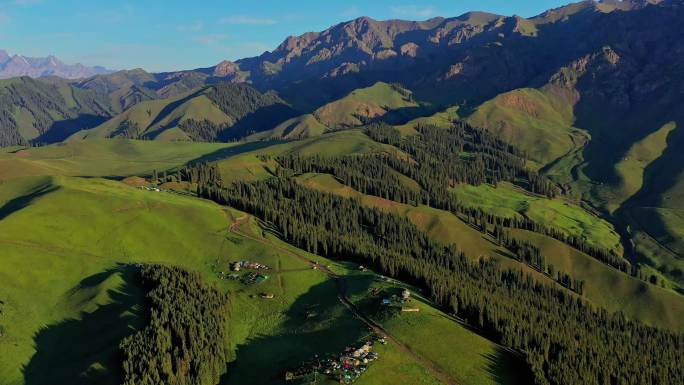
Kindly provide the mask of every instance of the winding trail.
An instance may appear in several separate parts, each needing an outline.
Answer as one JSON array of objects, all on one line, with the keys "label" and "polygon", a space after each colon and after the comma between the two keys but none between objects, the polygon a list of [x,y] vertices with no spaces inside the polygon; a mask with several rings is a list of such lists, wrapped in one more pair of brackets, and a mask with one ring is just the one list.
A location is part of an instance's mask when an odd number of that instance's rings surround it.
[{"label": "winding trail", "polygon": [[335,280],[337,288],[339,300],[354,316],[365,324],[377,334],[391,341],[403,352],[411,357],[419,364],[425,368],[434,377],[444,384],[451,385],[458,385],[458,382],[434,362],[413,351],[410,347],[391,334],[381,325],[374,321],[362,312],[351,302],[347,296],[346,283],[344,278],[334,272],[327,267],[307,257],[265,239],[252,236],[244,232],[240,231],[241,226],[247,222],[253,216],[246,214],[236,219],[229,227],[229,231],[233,233],[259,243],[266,245],[283,253],[301,260],[327,275]]}]

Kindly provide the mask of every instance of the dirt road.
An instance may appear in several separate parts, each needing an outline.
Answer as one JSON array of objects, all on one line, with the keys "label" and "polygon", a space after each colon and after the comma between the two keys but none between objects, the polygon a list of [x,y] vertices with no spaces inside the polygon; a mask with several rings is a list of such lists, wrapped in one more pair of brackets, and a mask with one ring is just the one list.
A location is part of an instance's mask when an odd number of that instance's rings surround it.
[{"label": "dirt road", "polygon": [[380,325],[367,316],[356,307],[349,299],[346,294],[346,284],[344,278],[336,274],[326,266],[320,264],[309,258],[262,238],[255,237],[245,233],[240,230],[241,226],[247,222],[252,217],[248,214],[245,214],[234,221],[229,227],[230,232],[260,243],[266,245],[283,253],[301,260],[315,267],[335,280],[338,291],[338,299],[353,315],[370,328],[377,334],[386,338],[393,342],[400,350],[411,357],[418,363],[430,372],[436,378],[445,384],[452,385],[458,384],[453,378],[440,367],[432,361],[415,352],[408,346],[392,335]]}]

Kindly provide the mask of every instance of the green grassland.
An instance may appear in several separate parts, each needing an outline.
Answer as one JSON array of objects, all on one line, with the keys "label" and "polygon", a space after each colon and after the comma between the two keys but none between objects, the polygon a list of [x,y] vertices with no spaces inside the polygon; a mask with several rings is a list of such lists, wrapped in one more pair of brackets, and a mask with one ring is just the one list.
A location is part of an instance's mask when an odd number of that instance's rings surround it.
[{"label": "green grassland", "polygon": [[468,185],[460,185],[452,189],[453,193],[467,207],[478,207],[501,216],[510,217],[527,217],[537,222],[563,230],[569,235],[583,238],[592,245],[621,252],[620,238],[610,223],[572,203],[560,198],[552,199],[532,195],[508,183],[502,183],[497,186],[485,185],[476,186]]},{"label": "green grassland", "polygon": [[124,122],[131,122],[137,125],[139,129],[136,137],[147,137],[160,140],[188,140],[176,131],[176,135],[171,135],[165,132],[176,127],[184,121],[189,119],[200,120],[207,120],[218,125],[230,125],[234,123],[234,119],[223,112],[205,95],[206,89],[182,94],[172,98],[146,101],[139,103],[95,128],[78,132],[71,137],[78,139],[98,139],[111,137]]},{"label": "green grassland", "polygon": [[[662,278],[667,285],[681,289],[684,285],[684,264],[681,257],[684,252],[684,224],[681,213],[681,203],[684,198],[684,184],[681,171],[682,153],[678,149],[683,140],[682,131],[678,129],[678,123],[673,121],[664,124],[642,138],[633,139],[623,156],[616,162],[611,172],[611,177],[593,175],[603,182],[588,184],[582,181],[575,183],[580,191],[598,207],[613,215],[625,224],[633,242],[645,272]],[[594,164],[586,165],[588,169],[583,171],[596,173],[597,150],[593,152]],[[584,179],[589,179],[581,173]]]},{"label": "green grassland", "polygon": [[104,140],[75,140],[43,147],[20,149],[0,149],[0,180],[29,175],[111,176],[124,176],[150,173],[155,169],[160,171],[183,165],[189,161],[235,145],[234,144],[216,143],[161,143],[146,141],[116,139]]},{"label": "green grassland", "polygon": [[[643,271],[663,278],[667,286],[681,289],[684,285],[681,240],[684,236],[684,227],[678,213],[684,194],[684,180],[681,168],[683,157],[679,149],[684,141],[684,134],[677,128],[681,120],[664,121],[657,107],[647,107],[626,117],[608,117],[596,110],[593,115],[584,110],[580,123],[585,131],[574,128],[576,116],[573,107],[576,97],[571,90],[549,84],[539,89],[521,89],[502,94],[478,107],[467,119],[473,125],[485,127],[528,153],[534,166],[557,182],[570,187],[569,194],[575,198],[586,200],[623,227],[621,231],[630,236]],[[592,237],[607,247],[614,237],[599,229]],[[540,216],[550,220],[557,207]],[[612,130],[620,126],[621,134],[618,139]],[[499,194],[498,198],[510,202],[510,196]],[[491,207],[498,211],[506,211],[511,207]],[[566,77],[572,71],[564,68]],[[563,217],[560,223],[568,223]],[[573,229],[582,232],[586,229]]]},{"label": "green grassland", "polygon": [[344,197],[353,197],[361,200],[364,205],[377,208],[409,218],[416,226],[425,231],[433,238],[445,243],[454,243],[469,256],[476,257],[483,255],[496,255],[503,251],[482,237],[480,232],[469,226],[450,213],[421,205],[416,207],[373,196],[362,194],[352,188],[341,183],[331,175],[311,173],[299,176],[298,180],[309,188],[332,193]]},{"label": "green grassland", "polygon": [[[328,265],[348,280],[351,299],[360,304],[366,303],[368,290],[380,284],[368,273],[309,254],[285,244],[253,220],[241,230],[268,242],[264,243],[228,231],[228,225],[244,214],[200,199],[169,193],[153,193],[97,177],[125,177],[176,168],[192,160],[216,161],[226,181],[267,179],[275,163],[258,156],[297,153],[304,155],[344,155],[398,151],[394,148],[371,141],[361,130],[347,130],[291,142],[270,141],[229,144],[175,143],[122,140],[73,140],[64,144],[28,149],[13,148],[0,150],[0,248],[3,260],[0,269],[2,312],[0,316],[0,383],[14,385],[46,382],[116,384],[115,345],[120,339],[141,325],[142,294],[127,263],[149,262],[172,264],[199,271],[206,280],[231,293],[232,303],[229,345],[235,356],[222,383],[279,383],[284,370],[318,354],[334,353],[368,334],[368,329],[339,303],[334,280],[282,250],[289,250]],[[421,313],[377,318],[392,335],[463,384],[513,384],[517,361],[509,352],[481,337],[421,299],[415,299]],[[681,330],[681,299],[673,293],[636,281],[547,237],[536,240],[557,258],[556,266],[586,279],[587,300],[654,324]],[[361,194],[327,175],[310,174],[299,177],[306,186],[361,199],[365,204],[386,209],[406,217],[437,240],[455,244],[471,257],[491,256],[507,267],[521,268],[543,280],[551,280],[511,259],[491,240],[450,213],[423,206],[415,207]],[[607,238],[605,224],[577,207],[528,195],[507,185],[469,193],[474,201],[495,206],[511,215],[531,215],[568,224],[568,228]],[[357,383],[364,385],[407,383],[430,385],[440,383],[426,367],[391,343],[378,347],[381,357]],[[274,267],[267,282],[249,287],[217,276],[233,260],[254,260]],[[274,300],[264,300],[257,296],[264,291],[275,294]],[[308,320],[303,314],[314,307],[318,316]],[[415,181],[405,178],[404,184],[416,187]],[[586,222],[584,228],[572,221]]]},{"label": "green grassland", "polygon": [[[31,177],[15,179],[2,184],[0,230],[3,259],[0,269],[0,297],[4,303],[0,323],[4,328],[0,340],[0,382],[4,384],[39,384],[49,379],[54,383],[116,383],[113,355],[118,341],[140,325],[141,291],[136,286],[127,263],[151,262],[172,264],[198,271],[208,280],[231,292],[233,300],[230,340],[225,342],[234,350],[236,359],[230,366],[225,383],[278,383],[283,370],[317,354],[337,352],[367,333],[366,327],[347,313],[338,301],[334,283],[325,275],[272,247],[229,232],[227,227],[241,214],[204,200],[167,193],[155,193],[133,188],[114,181],[65,177]],[[378,362],[375,371],[396,373],[388,376],[374,375],[379,380],[370,384],[391,384],[400,381],[435,384],[418,365],[388,346],[388,362]],[[234,281],[219,280],[217,272],[228,270],[229,262],[246,259],[266,263],[274,269],[269,280],[258,286],[244,286]],[[320,314],[313,320],[303,319],[304,311],[314,305]],[[275,299],[268,301],[254,296],[263,291],[275,293]],[[254,234],[261,234],[259,226],[252,224]]]},{"label": "green grassland", "polygon": [[58,82],[52,84],[27,77],[0,80],[0,97],[2,101],[0,108],[3,114],[3,130],[16,131],[24,142],[36,139],[42,142],[47,142],[64,139],[76,130],[92,127],[107,119],[113,112],[110,108],[106,98],[89,91],[77,88],[67,84]]},{"label": "green grassland", "polygon": [[[402,341],[412,350],[427,358],[443,369],[458,383],[477,384],[524,383],[524,371],[520,366],[519,358],[497,345],[478,335],[454,318],[434,308],[415,288],[391,279],[382,280],[372,272],[357,272],[346,279],[352,301],[367,314]],[[419,309],[419,312],[404,313],[394,310],[390,311],[380,301],[393,295],[399,295],[402,289],[408,289],[412,294],[412,299],[404,305]]]},{"label": "green grassland", "polygon": [[684,330],[684,322],[679,315],[684,314],[684,303],[680,295],[625,274],[613,268],[554,239],[535,233],[523,230],[512,230],[510,234],[517,238],[529,241],[538,246],[549,264],[553,264],[555,268],[566,272],[575,278],[586,281],[584,296],[593,303],[610,311],[621,311],[629,316],[637,318],[648,324],[664,326],[677,330]]},{"label": "green grassland", "polygon": [[391,111],[397,111],[419,107],[418,103],[413,100],[411,92],[383,82],[379,82],[369,87],[358,89],[339,99],[321,106],[310,114],[305,114],[288,120],[278,125],[272,129],[255,134],[249,137],[250,140],[255,140],[268,138],[273,139],[300,139],[319,136],[326,132],[333,130],[345,129],[362,126],[369,120],[381,118]]},{"label": "green grassland", "polygon": [[636,250],[643,259],[643,269],[646,274],[656,276],[664,280],[667,285],[680,291],[684,288],[684,259],[680,258],[684,251],[684,212],[681,210],[657,207],[629,207],[621,210],[620,215],[631,224],[629,228]]},{"label": "green grassland", "polygon": [[[60,330],[73,328],[70,323],[81,320],[84,331],[99,327],[92,322],[103,317],[96,310],[114,301],[119,284],[113,277],[98,287],[84,284],[84,280],[117,268],[121,263],[138,262],[163,262],[208,271],[207,262],[220,256],[233,254],[239,248],[225,239],[226,218],[222,210],[208,202],[166,194],[155,195],[111,181],[62,177],[19,178],[3,184],[2,191],[13,191],[12,195],[3,194],[0,242],[4,262],[0,265],[1,295],[6,304],[2,317],[5,334],[0,345],[0,382],[10,384],[23,383],[21,369],[25,365],[31,367],[36,375],[55,373],[52,359],[68,352],[74,366],[62,373],[74,375],[108,364],[99,359],[100,352],[88,343],[99,329],[81,335],[72,333],[60,337]],[[41,383],[39,378],[25,378],[27,383]],[[87,294],[81,286],[87,286],[96,293]],[[27,189],[24,195],[17,195],[23,188]]]},{"label": "green grassland", "polygon": [[[253,230],[280,251],[275,258],[257,254],[251,259],[276,268],[282,272],[267,272],[272,277],[261,285],[245,287],[234,281],[225,283],[231,292],[236,293],[232,312],[239,315],[231,325],[242,342],[237,345],[235,361],[230,365],[226,384],[266,384],[283,383],[284,369],[297,367],[302,361],[321,355],[339,352],[356,341],[371,336],[370,331],[337,300],[338,290],[335,281],[309,265],[287,254],[286,250],[328,266],[338,274],[346,276],[354,272],[345,264],[341,264],[304,252],[282,242],[270,233],[265,233],[253,223]],[[382,358],[372,365],[357,383],[370,385],[393,384],[402,382],[431,385],[440,383],[420,364],[400,351],[391,343],[378,349]],[[276,296],[270,300],[259,299],[259,293],[268,292]],[[328,380],[318,383],[331,384],[336,382]]]},{"label": "green grassland", "polygon": [[[142,294],[127,263],[141,262],[173,264],[198,271],[208,280],[232,293],[233,302],[230,340],[225,342],[233,349],[235,358],[223,383],[278,383],[284,369],[321,353],[335,353],[368,333],[366,327],[348,313],[338,301],[335,286],[330,278],[272,247],[229,232],[227,226],[242,214],[199,199],[167,193],[148,192],[111,180],[57,176],[22,177],[16,175],[0,184],[0,241],[4,261],[0,268],[0,298],[4,303],[0,322],[3,332],[0,343],[0,382],[9,384],[68,383],[116,383],[115,346],[122,337],[141,326]],[[424,366],[404,354],[391,344],[377,348],[383,358],[373,365],[359,383],[372,385],[404,383],[439,384]],[[271,278],[260,286],[244,286],[234,281],[219,280],[216,272],[228,269],[228,262],[242,259],[254,260],[274,267]],[[474,373],[479,380],[465,383],[503,383],[487,368],[491,358],[474,354],[460,366]],[[450,344],[458,342],[464,332],[495,351],[496,346],[454,323],[459,333]],[[452,358],[460,363],[472,340],[465,339],[462,345],[443,347],[461,352]],[[88,165],[93,174],[110,174],[109,166],[104,163]],[[315,256],[310,256],[347,275],[351,269]],[[316,319],[303,319],[304,312],[312,306],[319,310]],[[274,300],[263,300],[257,297],[260,292],[273,292]],[[264,234],[259,225],[251,223],[253,237]],[[268,235],[269,242],[278,242],[282,248],[295,249]],[[135,168],[120,169],[121,175],[141,170]],[[426,304],[425,311],[430,312],[437,312]],[[78,175],[79,168],[66,169]],[[48,147],[37,150],[58,151]]]},{"label": "green grassland", "polygon": [[[678,316],[682,314],[684,303],[678,294],[638,280],[549,237],[531,232],[513,230],[516,235],[534,242],[555,267],[572,274],[575,279],[585,279],[587,290],[585,295],[587,299],[612,311],[622,311],[628,316],[659,326],[672,328],[676,330],[684,330],[684,324]],[[492,239],[466,224],[459,218],[451,213],[424,206],[415,207],[360,193],[348,186],[343,185],[331,175],[310,173],[299,176],[298,180],[307,187],[347,197],[354,197],[361,200],[364,205],[374,207],[406,217],[434,239],[447,244],[454,244],[470,258],[491,257],[498,261],[504,268],[521,269],[540,280],[555,284],[550,278],[510,258],[509,253],[494,243]],[[565,213],[570,210],[563,202],[562,206]],[[517,214],[511,207],[510,214]],[[582,210],[584,215],[591,215]],[[581,210],[576,206],[573,210]]]},{"label": "green grassland", "polygon": [[398,109],[419,106],[416,102],[412,100],[410,91],[405,90],[401,91],[393,86],[383,82],[379,82],[374,85],[369,87],[355,90],[346,96],[336,101],[327,104],[316,110],[313,114],[319,122],[332,129],[359,126],[364,124],[360,117],[371,119],[383,116],[389,111]]},{"label": "green grassland", "polygon": [[294,153],[304,156],[320,155],[327,156],[335,156],[361,154],[382,152],[393,153],[399,153],[399,150],[392,146],[379,143],[372,140],[360,130],[356,129],[329,133],[319,137],[309,138],[304,140],[285,143],[278,146],[271,147],[261,152],[270,155],[276,155]]},{"label": "green grassland", "polygon": [[433,125],[442,128],[449,128],[455,120],[459,119],[459,106],[453,106],[441,111],[440,111],[429,116],[416,118],[404,124],[396,126],[394,127],[404,135],[410,135],[416,133],[415,127],[419,125]]},{"label": "green grassland", "polygon": [[681,241],[684,237],[684,221],[682,221],[682,202],[684,202],[684,174],[682,167],[684,160],[684,154],[681,150],[684,139],[684,130],[680,130],[681,120],[675,129],[669,132],[666,139],[666,146],[659,157],[645,168],[643,186],[637,194],[624,203],[618,213],[628,223],[634,223],[633,229],[637,246],[646,251],[643,255],[646,264],[655,268],[680,288],[684,288],[684,259],[684,246]]},{"label": "green grassland", "polygon": [[[208,159],[215,160],[221,172],[223,180],[229,182],[240,180],[246,180],[251,181],[264,179],[271,175],[275,165],[274,161],[263,161],[257,156],[262,155],[275,156],[295,153],[304,156],[336,156],[385,152],[390,153],[401,153],[394,147],[379,143],[372,140],[359,129],[331,132],[324,135],[305,139],[299,141],[279,142],[275,141],[250,143],[220,151]],[[406,183],[415,186],[415,182],[406,179]]]},{"label": "green grassland", "polygon": [[474,126],[482,127],[491,131],[498,137],[516,146],[527,153],[531,160],[542,166],[550,163],[571,152],[575,146],[574,136],[580,136],[581,132],[573,128],[574,119],[572,106],[567,97],[562,93],[544,89],[540,90],[527,88],[512,91],[500,95],[478,107],[467,119]]},{"label": "green grassland", "polygon": [[311,114],[306,114],[289,119],[272,129],[254,134],[247,138],[250,140],[259,140],[267,138],[282,139],[288,140],[308,138],[322,135],[324,133],[330,129],[324,125]]},{"label": "green grassland", "polygon": [[625,155],[615,166],[616,183],[601,184],[594,189],[594,194],[599,201],[604,202],[606,209],[610,212],[614,212],[625,202],[640,191],[644,185],[645,172],[649,165],[661,157],[667,148],[667,137],[676,127],[675,122],[670,122],[641,140],[634,143]]}]

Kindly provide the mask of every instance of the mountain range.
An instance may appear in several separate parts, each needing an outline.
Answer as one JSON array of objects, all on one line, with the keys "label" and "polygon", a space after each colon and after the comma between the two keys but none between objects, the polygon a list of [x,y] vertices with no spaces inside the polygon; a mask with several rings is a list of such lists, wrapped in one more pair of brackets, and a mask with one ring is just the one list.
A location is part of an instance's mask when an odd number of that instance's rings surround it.
[{"label": "mountain range", "polygon": [[101,74],[111,73],[112,71],[100,66],[90,67],[79,64],[66,64],[54,56],[50,56],[42,58],[28,57],[16,54],[11,56],[4,50],[0,50],[0,79],[4,79],[23,76],[38,78],[42,77],[55,76],[67,79],[77,79],[90,77]]},{"label": "mountain range", "polygon": [[289,384],[302,383],[515,385],[522,384],[684,384],[681,360],[684,350],[684,76],[684,0],[598,0],[573,3],[527,18],[479,12],[419,21],[358,18],[318,31],[287,37],[279,46],[258,56],[182,71],[151,73],[139,68],[117,71],[64,65],[55,58],[31,59],[0,52],[1,70],[16,74],[0,82],[0,384]]}]

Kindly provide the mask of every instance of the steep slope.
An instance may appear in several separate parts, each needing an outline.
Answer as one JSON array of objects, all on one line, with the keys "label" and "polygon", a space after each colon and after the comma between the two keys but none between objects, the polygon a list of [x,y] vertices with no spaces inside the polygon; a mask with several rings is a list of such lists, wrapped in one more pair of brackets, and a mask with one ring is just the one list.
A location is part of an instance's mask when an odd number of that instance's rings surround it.
[{"label": "steep slope", "polygon": [[282,139],[300,139],[320,135],[327,131],[346,129],[361,126],[376,120],[395,119],[404,116],[410,116],[417,110],[421,110],[421,106],[413,99],[412,92],[403,88],[399,85],[379,82],[371,86],[358,89],[339,99],[323,105],[310,114],[306,114],[286,121],[270,130],[255,134],[249,139],[261,139],[265,138]]},{"label": "steep slope", "polygon": [[94,126],[109,118],[111,111],[108,107],[107,102],[94,93],[72,87],[64,84],[55,85],[25,77],[13,79],[0,81],[0,146],[23,145],[31,141],[39,143],[61,141],[78,130]]},{"label": "steep slope", "polygon": [[225,83],[199,89],[176,97],[141,102],[94,129],[78,133],[73,137],[83,139],[121,137],[136,139],[140,138],[160,140],[189,140],[204,141],[227,140],[244,137],[252,133],[268,129],[295,115],[295,111],[273,93],[261,93],[249,85]]},{"label": "steep slope", "polygon": [[[93,178],[19,178],[0,186],[0,206],[11,200],[28,202],[0,220],[4,262],[0,267],[3,286],[0,349],[0,381],[4,384],[31,384],[51,382],[75,384],[120,384],[118,345],[122,339],[145,325],[145,291],[137,279],[136,264],[153,263],[176,265],[197,273],[219,290],[231,293],[230,335],[224,346],[230,353],[230,369],[224,383],[271,384],[282,378],[283,372],[315,356],[337,352],[367,335],[367,326],[339,301],[338,279],[311,268],[311,260],[329,267],[349,285],[349,294],[355,302],[377,301],[368,294],[379,276],[296,249],[267,234],[255,221],[244,221],[238,232],[228,227],[245,214],[200,199],[176,194],[146,192],[117,182]],[[421,298],[419,317],[398,317],[387,321],[386,329],[399,341],[373,347],[382,356],[357,383],[371,385],[389,385],[399,383],[439,384],[425,365],[435,357],[429,354],[421,361],[397,346],[401,342],[421,351],[459,352],[439,359],[439,365],[463,378],[463,385],[499,384],[501,376],[513,378],[524,369],[516,355],[480,336]],[[271,267],[269,280],[257,285],[244,285],[240,281],[220,279],[219,271],[236,259],[248,258]],[[441,338],[421,339],[401,324],[413,320],[426,324],[426,330],[439,329]],[[254,301],[264,290],[275,294],[274,301]],[[39,217],[50,217],[61,224],[57,230]],[[404,287],[403,283],[383,283],[384,288]],[[316,316],[304,317],[315,303]]]},{"label": "steep slope", "polygon": [[[237,82],[249,81],[261,89],[275,89],[302,109],[312,110],[357,88],[371,85],[378,81],[399,82],[421,93],[421,97],[443,102],[481,102],[506,91],[532,85],[556,72],[561,65],[618,40],[624,43],[638,37],[628,32],[620,39],[616,31],[626,31],[629,23],[643,23],[644,14],[651,12],[668,12],[678,2],[605,0],[579,2],[527,19],[474,12],[451,18],[435,18],[420,22],[397,20],[380,21],[365,17],[338,24],[323,31],[289,37],[276,48],[257,57],[222,63],[205,71],[215,76]],[[587,36],[579,41],[572,36]]]},{"label": "steep slope", "polygon": [[473,114],[469,116],[468,121],[473,125],[489,129],[508,142],[513,143],[528,153],[531,159],[537,162],[541,165],[545,165],[559,158],[569,152],[573,147],[574,143],[572,139],[574,118],[572,108],[573,102],[564,98],[561,94],[545,89],[519,89],[499,95],[493,99],[479,106]]},{"label": "steep slope", "polygon": [[155,76],[141,69],[135,69],[133,70],[119,71],[111,74],[96,76],[86,79],[80,81],[75,84],[76,87],[91,90],[100,95],[106,95],[114,109],[119,112],[124,110],[133,105],[146,100],[156,99],[158,96],[154,90],[147,86],[157,81]]}]

